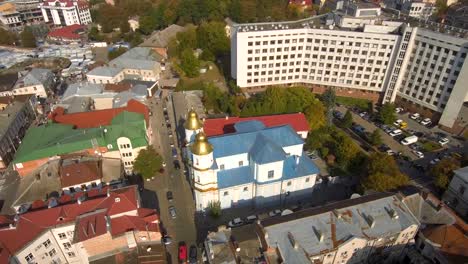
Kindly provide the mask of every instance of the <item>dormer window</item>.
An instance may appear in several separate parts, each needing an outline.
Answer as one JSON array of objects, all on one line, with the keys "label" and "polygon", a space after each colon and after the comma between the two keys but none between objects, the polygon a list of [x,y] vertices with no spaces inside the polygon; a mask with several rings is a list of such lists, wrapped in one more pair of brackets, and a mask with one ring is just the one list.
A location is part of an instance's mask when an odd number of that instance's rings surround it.
[{"label": "dormer window", "polygon": [[272,179],[274,176],[274,170],[270,170],[269,172],[268,170],[268,179]]}]

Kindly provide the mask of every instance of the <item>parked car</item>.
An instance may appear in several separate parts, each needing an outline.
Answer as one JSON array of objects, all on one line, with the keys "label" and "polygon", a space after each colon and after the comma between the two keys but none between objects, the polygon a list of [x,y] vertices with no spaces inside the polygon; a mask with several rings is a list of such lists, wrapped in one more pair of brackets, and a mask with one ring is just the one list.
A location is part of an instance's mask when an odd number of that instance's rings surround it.
[{"label": "parked car", "polygon": [[396,127],[400,127],[400,124],[404,121],[402,119],[398,119],[392,124],[396,126]]},{"label": "parked car", "polygon": [[449,139],[444,137],[444,138],[439,139],[438,143],[442,146],[447,145],[445,144],[449,143]]},{"label": "parked car", "polygon": [[382,151],[386,152],[386,151],[390,149],[391,148],[387,145],[385,144],[381,144],[383,145],[379,146],[379,150]]},{"label": "parked car", "polygon": [[383,128],[383,129],[385,133],[389,133],[395,129],[391,127],[386,126],[388,127]]},{"label": "parked car", "polygon": [[396,151],[395,153],[394,151],[390,149],[386,151],[387,155],[393,156],[396,155]]},{"label": "parked car", "polygon": [[398,113],[400,113],[404,111],[404,109],[400,107],[396,107],[398,108],[395,108],[395,112]]},{"label": "parked car", "polygon": [[368,113],[364,111],[365,112],[361,112],[360,111],[359,116],[363,118],[364,117],[368,115]]},{"label": "parked car", "polygon": [[420,114],[418,113],[414,113],[410,115],[410,118],[414,120],[418,119],[420,116]]},{"label": "parked car", "polygon": [[402,134],[402,130],[398,129],[394,130],[389,133],[390,136],[394,137]]},{"label": "parked car", "polygon": [[173,157],[175,157],[176,159],[177,155],[177,149],[173,147],[172,148],[172,153]]},{"label": "parked car", "polygon": [[184,242],[180,242],[179,245],[179,251],[178,249],[179,255],[178,253],[179,262],[183,263],[187,261],[187,247],[185,243]]},{"label": "parked car", "polygon": [[167,209],[169,209],[169,213],[171,217],[171,218],[175,219],[177,217],[176,210],[174,206],[171,206]]},{"label": "parked car", "polygon": [[407,137],[402,140],[401,143],[403,145],[409,145],[417,142],[418,141],[418,137],[413,135],[408,137]]},{"label": "parked car", "polygon": [[178,170],[181,168],[179,160],[174,160],[173,164],[174,162],[174,167],[177,171]]},{"label": "parked car", "polygon": [[415,164],[414,167],[416,169],[421,172],[424,172],[425,171],[425,167],[424,166],[419,164]]},{"label": "parked car", "polygon": [[167,163],[166,165],[166,162],[162,162],[162,167],[166,167]]},{"label": "parked car", "polygon": [[166,197],[169,202],[172,202],[173,200],[173,193],[170,191],[169,190],[166,194]]},{"label": "parked car", "polygon": [[429,162],[431,163],[429,164],[434,165],[436,164],[441,161],[440,160],[439,158],[435,158]]},{"label": "parked car", "polygon": [[251,215],[246,217],[246,221],[244,222],[248,223],[252,223],[254,222],[259,218],[255,215]]},{"label": "parked car", "polygon": [[189,263],[192,264],[196,264],[198,260],[197,255],[197,249],[195,245],[193,245],[190,247],[189,254]]},{"label": "parked car", "polygon": [[240,219],[242,218],[236,218],[234,219],[230,221],[229,220],[228,226],[231,227],[237,227],[242,225],[245,223]]},{"label": "parked car", "polygon": [[430,118],[425,118],[419,123],[422,125],[426,126],[431,124],[432,122]]},{"label": "parked car", "polygon": [[271,217],[272,217],[276,216],[281,215],[281,210],[277,209],[272,211],[271,211],[267,214]]},{"label": "parked car", "polygon": [[162,240],[165,245],[170,245],[172,243],[172,239],[171,237],[166,235],[167,236],[164,236]]},{"label": "parked car", "polygon": [[413,150],[412,152],[419,158],[424,158],[424,154],[423,153],[419,151]]}]

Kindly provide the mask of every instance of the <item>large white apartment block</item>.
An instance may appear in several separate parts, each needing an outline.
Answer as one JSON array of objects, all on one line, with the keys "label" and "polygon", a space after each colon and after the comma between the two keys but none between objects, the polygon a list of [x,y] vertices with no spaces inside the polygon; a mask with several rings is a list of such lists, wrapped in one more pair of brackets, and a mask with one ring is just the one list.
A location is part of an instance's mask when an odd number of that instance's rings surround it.
[{"label": "large white apartment block", "polygon": [[439,124],[449,128],[453,127],[462,106],[468,98],[468,86],[464,85],[468,79],[468,67],[465,62],[468,49],[467,31],[449,27],[443,29],[444,33],[421,27],[425,25],[437,28],[441,25],[408,17],[400,21],[386,14],[375,17],[364,16],[358,9],[356,18],[338,14],[324,15],[297,21],[247,24],[233,24],[231,31],[231,76],[237,80],[237,85],[246,90],[256,91],[270,85],[308,85],[314,88],[335,87],[342,91],[342,95],[360,92],[365,94],[374,94],[374,98],[380,98],[384,102],[394,102],[398,97],[431,111],[440,117]]},{"label": "large white apartment block", "polygon": [[88,3],[84,1],[76,0],[45,0],[41,5],[41,9],[44,19],[45,23],[51,23],[55,25],[67,26],[77,24],[86,25],[84,24],[89,24],[92,22],[91,15],[89,9]]}]

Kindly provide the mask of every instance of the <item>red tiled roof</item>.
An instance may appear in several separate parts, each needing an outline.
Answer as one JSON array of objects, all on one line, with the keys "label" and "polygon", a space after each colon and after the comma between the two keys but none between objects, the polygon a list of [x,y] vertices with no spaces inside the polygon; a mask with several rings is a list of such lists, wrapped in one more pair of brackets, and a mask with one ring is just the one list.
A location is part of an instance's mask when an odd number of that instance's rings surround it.
[{"label": "red tiled roof", "polygon": [[102,170],[99,165],[99,161],[85,161],[87,162],[82,162],[69,164],[61,167],[60,171],[60,175],[61,183],[62,187],[67,187],[98,180],[102,178]]},{"label": "red tiled roof", "polygon": [[[137,186],[130,186],[120,189],[110,190],[109,195],[105,194],[98,197],[90,198],[80,203],[76,202],[64,204],[60,204],[56,207],[30,211],[20,215],[18,220],[13,228],[8,227],[0,228],[0,244],[9,252],[16,252],[26,244],[33,240],[42,232],[48,228],[59,224],[73,222],[78,216],[101,209],[105,211],[107,215],[114,215],[129,212],[138,209],[137,198]],[[0,251],[0,260],[3,258]],[[96,221],[102,221],[97,218]],[[99,226],[102,224],[96,222]]]},{"label": "red tiled roof", "polygon": [[53,30],[47,34],[49,35],[47,36],[54,38],[68,39],[73,40],[79,39],[83,36],[79,33],[84,31],[86,27],[87,26],[75,24],[73,25],[67,26],[57,29]]},{"label": "red tiled roof", "polygon": [[235,132],[234,124],[238,122],[245,121],[256,120],[261,122],[267,127],[271,127],[276,126],[285,125],[289,124],[296,132],[307,131],[309,130],[309,125],[303,113],[296,113],[292,114],[288,114],[274,115],[251,117],[242,118],[238,117],[218,118],[205,120],[203,129],[208,137],[213,136],[221,135]]},{"label": "red tiled roof", "polygon": [[65,5],[65,7],[72,7],[74,2],[77,2],[77,4],[80,8],[87,7],[88,5],[85,1],[69,0],[45,0],[44,2],[43,0],[43,5],[46,6],[54,6],[56,2],[64,3]]},{"label": "red tiled roof", "polygon": [[107,227],[106,220],[107,210],[100,210],[102,211],[94,212],[82,217],[78,218],[75,228],[75,243],[87,240],[107,233]]},{"label": "red tiled roof", "polygon": [[114,218],[111,219],[111,232],[112,236],[119,235],[131,230],[146,231],[159,232],[159,228],[157,224],[152,223],[139,216],[124,215],[120,217]]},{"label": "red tiled roof", "polygon": [[99,110],[87,112],[82,112],[67,114],[64,113],[64,109],[60,107],[56,108],[51,114],[49,118],[55,122],[58,123],[73,125],[78,129],[83,128],[90,128],[102,126],[110,125],[113,118],[119,114],[124,111],[139,113],[143,114],[145,116],[146,124],[149,125],[149,111],[147,107],[142,103],[136,100],[132,99],[127,102],[127,107]]}]

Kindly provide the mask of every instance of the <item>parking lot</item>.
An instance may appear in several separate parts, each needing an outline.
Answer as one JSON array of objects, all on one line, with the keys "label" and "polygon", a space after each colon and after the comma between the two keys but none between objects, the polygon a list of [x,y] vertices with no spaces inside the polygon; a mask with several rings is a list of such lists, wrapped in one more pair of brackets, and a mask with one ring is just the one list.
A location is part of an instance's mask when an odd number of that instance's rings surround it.
[{"label": "parking lot", "polygon": [[[420,123],[425,117],[420,117],[416,120],[409,118],[413,113],[404,112],[396,114],[397,119],[401,119],[400,124],[405,122],[405,127],[400,129],[402,133],[396,137],[389,134],[399,128],[395,125],[387,126],[383,126],[377,122],[370,119],[368,115],[360,116],[360,112],[351,110],[354,126],[353,133],[363,135],[373,132],[376,128],[380,130],[383,144],[379,150],[396,156],[400,169],[410,177],[415,185],[421,187],[429,189],[433,189],[432,180],[428,172],[430,168],[443,158],[451,156],[454,157],[459,157],[467,152],[466,144],[458,137],[443,131],[433,124],[425,126]],[[400,141],[411,136],[417,136],[417,142],[411,142],[407,145],[403,145]],[[429,142],[434,147],[433,151],[425,151],[422,147],[422,142]],[[348,109],[344,106],[340,106],[335,109],[344,115]],[[448,143],[442,145],[438,142],[443,138],[448,138]],[[422,152],[422,155],[415,155],[416,151]]]}]

